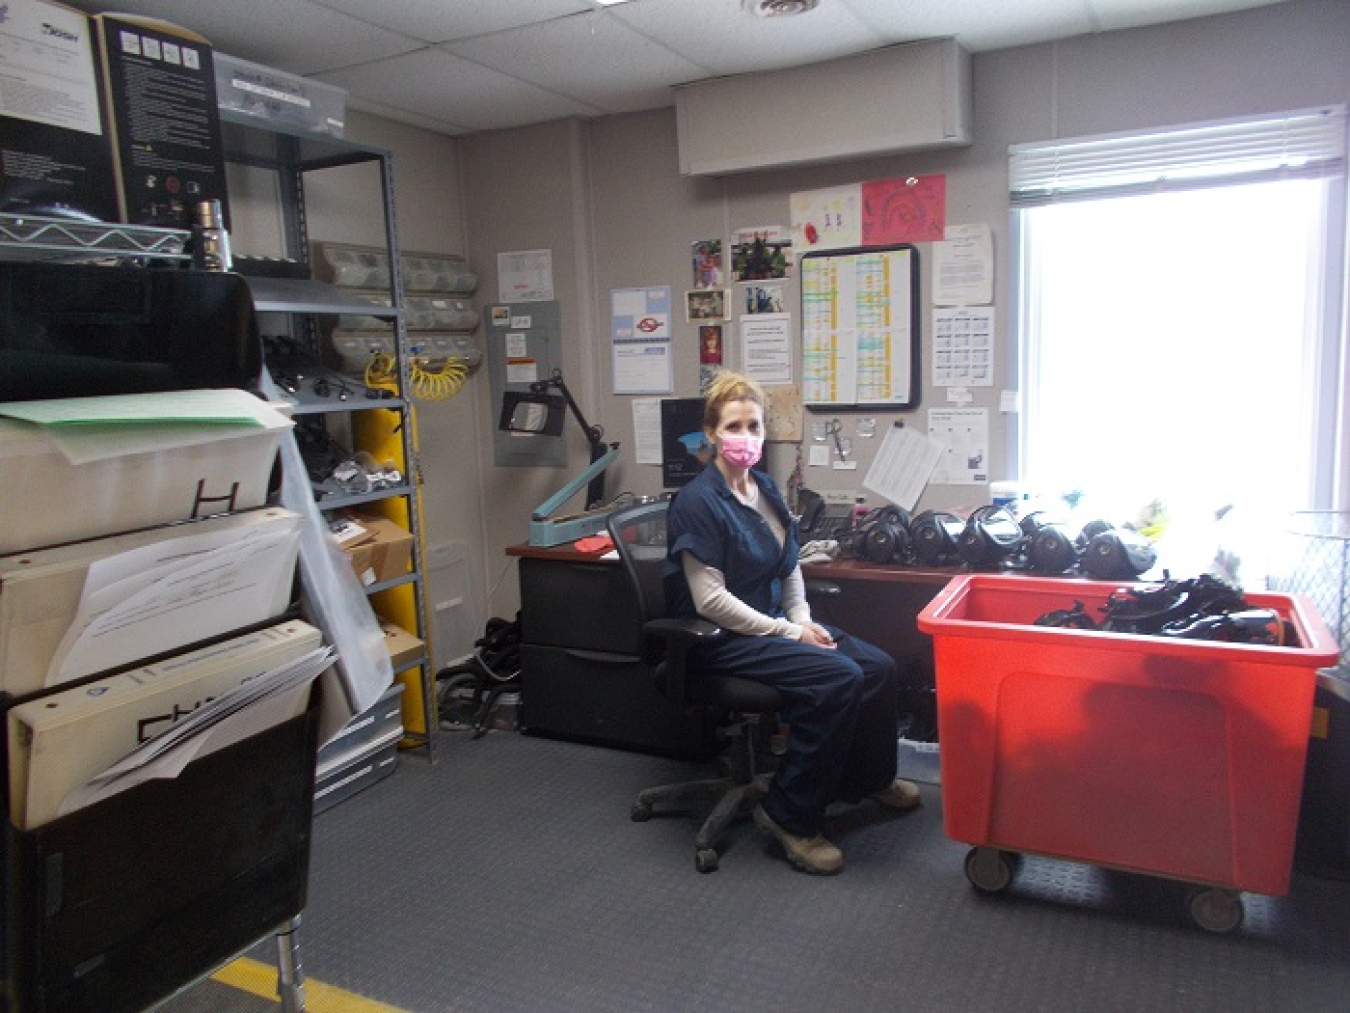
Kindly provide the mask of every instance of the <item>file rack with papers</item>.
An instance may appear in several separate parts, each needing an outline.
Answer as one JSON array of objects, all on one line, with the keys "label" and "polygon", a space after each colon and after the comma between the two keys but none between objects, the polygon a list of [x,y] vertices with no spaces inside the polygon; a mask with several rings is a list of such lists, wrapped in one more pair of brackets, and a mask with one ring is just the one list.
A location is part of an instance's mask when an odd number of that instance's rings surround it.
[{"label": "file rack with papers", "polygon": [[190,763],[177,777],[148,781],[26,832],[7,824],[5,836],[5,1008],[12,1013],[134,1013],[162,1000],[271,934],[292,925],[306,904],[318,714],[317,691],[303,714]]}]

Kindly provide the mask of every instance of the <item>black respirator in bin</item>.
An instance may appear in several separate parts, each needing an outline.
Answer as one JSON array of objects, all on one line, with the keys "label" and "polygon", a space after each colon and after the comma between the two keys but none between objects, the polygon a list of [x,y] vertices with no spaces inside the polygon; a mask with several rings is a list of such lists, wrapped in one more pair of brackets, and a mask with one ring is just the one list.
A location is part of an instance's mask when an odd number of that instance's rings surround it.
[{"label": "black respirator in bin", "polygon": [[910,530],[911,518],[909,512],[899,506],[891,505],[870,511],[862,520],[852,534],[851,549],[852,555],[880,564],[906,563],[911,557],[912,540]]},{"label": "black respirator in bin", "polygon": [[1045,511],[1035,511],[1024,516],[1019,523],[1025,538],[1023,551],[1026,568],[1039,573],[1055,574],[1067,571],[1075,567],[1079,561],[1081,546],[1067,524]]},{"label": "black respirator in bin", "polygon": [[1025,539],[1022,529],[1011,513],[1003,507],[990,505],[981,507],[971,513],[958,538],[958,554],[961,561],[973,569],[986,569],[997,568],[1021,549]]},{"label": "black respirator in bin", "polygon": [[935,566],[950,565],[958,560],[958,541],[967,523],[953,513],[929,510],[921,513],[913,518],[909,527],[911,550],[915,560],[919,565]]},{"label": "black respirator in bin", "polygon": [[1108,525],[1103,529],[1097,529],[1089,536],[1090,525],[1084,528],[1085,545],[1082,550],[1080,565],[1088,576],[1105,580],[1134,580],[1154,566],[1157,560],[1156,550],[1148,540],[1137,532],[1127,529],[1117,529]]}]

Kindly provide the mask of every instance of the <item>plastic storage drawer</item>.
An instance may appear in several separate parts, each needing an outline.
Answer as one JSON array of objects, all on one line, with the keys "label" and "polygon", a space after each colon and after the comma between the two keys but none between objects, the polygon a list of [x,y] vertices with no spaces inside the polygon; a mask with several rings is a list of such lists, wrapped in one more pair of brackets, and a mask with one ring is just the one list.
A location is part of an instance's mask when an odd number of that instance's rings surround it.
[{"label": "plastic storage drawer", "polygon": [[[1309,602],[1296,595],[1247,594],[1253,607],[1273,607],[1293,626],[1298,646],[1231,644],[1032,626],[1038,616],[1081,600],[1091,613],[1103,605],[1117,584],[996,575],[957,576],[920,614],[919,626],[934,636],[945,832],[953,839],[1012,853],[1037,853],[1237,890],[1282,895],[1289,887],[1317,669],[1335,661],[1339,650]],[[971,869],[966,869],[976,887],[1001,889],[998,873]]]}]

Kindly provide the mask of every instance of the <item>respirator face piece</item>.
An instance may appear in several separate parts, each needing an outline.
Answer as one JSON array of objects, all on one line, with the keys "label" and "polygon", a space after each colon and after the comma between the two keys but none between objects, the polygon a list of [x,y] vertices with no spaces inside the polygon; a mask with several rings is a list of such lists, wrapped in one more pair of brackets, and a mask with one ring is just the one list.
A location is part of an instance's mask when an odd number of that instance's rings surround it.
[{"label": "respirator face piece", "polygon": [[1157,552],[1148,540],[1134,531],[1111,529],[1094,535],[1083,550],[1081,564],[1088,575],[1102,580],[1133,580],[1152,568],[1157,560]]},{"label": "respirator face piece", "polygon": [[958,538],[958,555],[965,564],[973,568],[986,568],[995,567],[1022,547],[1025,536],[1016,519],[1003,507],[987,506],[973,511]]},{"label": "respirator face piece", "polygon": [[862,521],[853,536],[853,551],[855,556],[880,564],[900,563],[909,560],[911,553],[910,514],[899,506],[887,506],[871,512]]},{"label": "respirator face piece", "polygon": [[910,536],[913,555],[919,564],[931,566],[944,565],[953,562],[957,557],[958,541],[966,523],[954,514],[941,511],[925,511],[914,518],[910,526]]},{"label": "respirator face piece", "polygon": [[1031,569],[1043,573],[1061,573],[1072,568],[1079,561],[1079,549],[1062,524],[1048,523],[1039,528],[1031,537],[1026,549],[1028,564]]}]

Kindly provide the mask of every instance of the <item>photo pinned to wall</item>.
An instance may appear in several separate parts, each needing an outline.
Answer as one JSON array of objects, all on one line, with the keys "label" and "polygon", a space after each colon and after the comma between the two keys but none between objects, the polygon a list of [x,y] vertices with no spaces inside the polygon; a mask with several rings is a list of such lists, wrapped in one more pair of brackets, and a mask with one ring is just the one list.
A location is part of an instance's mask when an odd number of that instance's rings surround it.
[{"label": "photo pinned to wall", "polygon": [[720,288],[724,283],[723,246],[721,238],[700,240],[692,243],[692,274],[694,287],[702,289]]},{"label": "photo pinned to wall", "polygon": [[690,323],[725,320],[728,316],[729,297],[727,289],[701,289],[686,292],[686,321]]},{"label": "photo pinned to wall", "polygon": [[781,284],[753,284],[745,287],[744,292],[745,299],[744,313],[748,315],[768,313],[780,313],[785,311],[783,288]]},{"label": "photo pinned to wall", "polygon": [[722,324],[699,324],[699,396],[705,396],[717,374],[723,367],[725,353],[724,328]]},{"label": "photo pinned to wall", "polygon": [[767,280],[792,277],[792,242],[790,229],[782,226],[763,226],[739,229],[734,233],[731,251],[732,257],[732,276],[734,281]]},{"label": "photo pinned to wall", "polygon": [[722,366],[715,364],[700,364],[699,371],[699,397],[705,398],[718,374],[722,370]]},{"label": "photo pinned to wall", "polygon": [[723,361],[723,328],[721,324],[701,324],[699,328],[699,360],[701,365],[721,365]]}]

